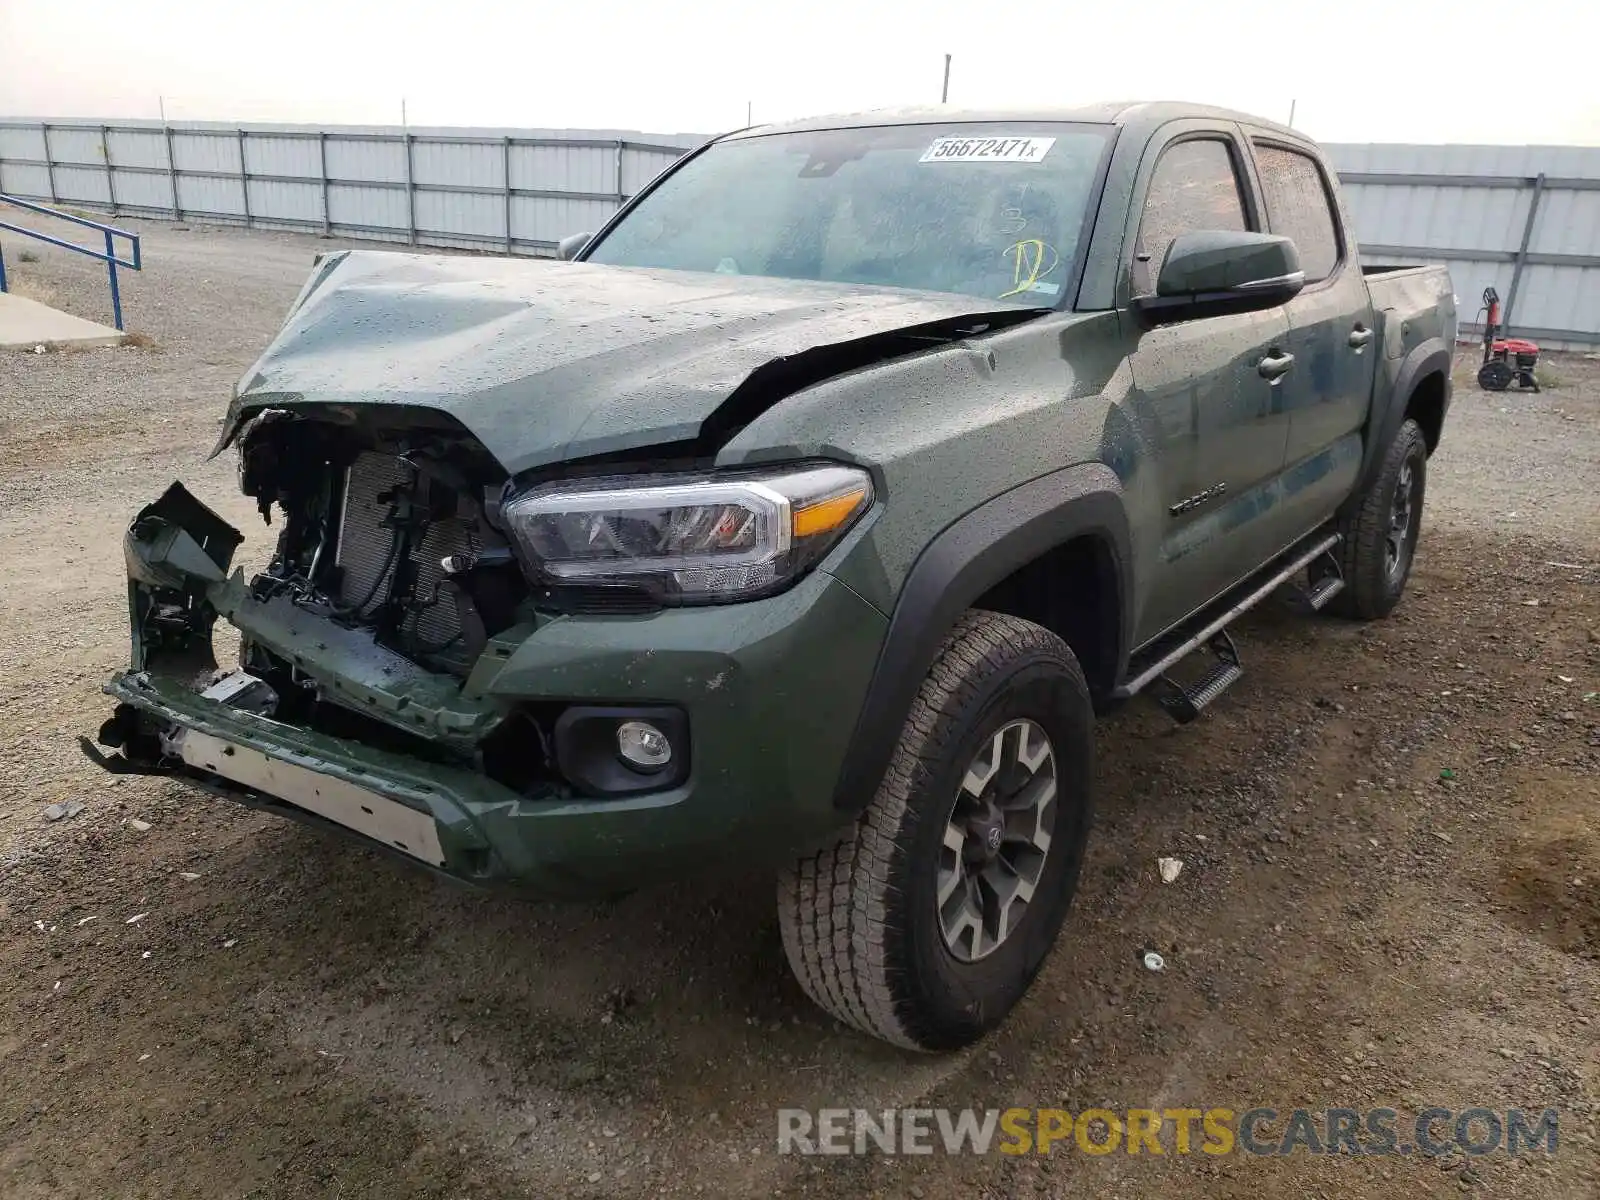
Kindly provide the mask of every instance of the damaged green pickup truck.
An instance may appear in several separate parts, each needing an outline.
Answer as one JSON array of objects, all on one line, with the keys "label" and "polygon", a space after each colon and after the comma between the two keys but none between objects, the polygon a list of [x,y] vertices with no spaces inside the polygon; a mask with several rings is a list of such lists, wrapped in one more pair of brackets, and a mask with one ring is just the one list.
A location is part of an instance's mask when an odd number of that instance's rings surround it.
[{"label": "damaged green pickup truck", "polygon": [[[1417,542],[1427,460],[1444,426],[1456,313],[1442,268],[1362,268],[1322,155],[1298,133],[1244,116],[1184,105],[1132,105],[1067,112],[882,114],[741,131],[683,158],[593,235],[564,242],[559,263],[345,251],[321,257],[278,336],[240,382],[216,450],[237,449],[240,485],[280,532],[264,569],[232,569],[241,535],[178,485],[137,515],[126,537],[133,662],[105,688],[119,703],[89,752],[110,769],[169,773],[246,804],[348,834],[466,882],[598,895],[739,864],[776,864],[783,943],[803,987],[838,1018],[902,1045],[936,1050],[968,1043],[1000,1020],[1029,985],[1064,920],[1089,831],[1093,716],[1148,688],[1179,721],[1191,719],[1241,675],[1228,623],[1268,595],[1369,620],[1398,602]],[[241,632],[240,668],[219,671],[210,645],[218,615]]]}]

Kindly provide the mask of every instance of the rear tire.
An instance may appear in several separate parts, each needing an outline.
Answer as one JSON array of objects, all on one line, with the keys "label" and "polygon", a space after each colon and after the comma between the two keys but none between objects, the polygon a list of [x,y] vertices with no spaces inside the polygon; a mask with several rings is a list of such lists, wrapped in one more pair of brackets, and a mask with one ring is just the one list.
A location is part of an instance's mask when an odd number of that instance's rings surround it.
[{"label": "rear tire", "polygon": [[1425,494],[1427,458],[1426,438],[1416,420],[1406,419],[1390,445],[1367,492],[1359,498],[1353,511],[1339,522],[1343,539],[1338,550],[1345,588],[1329,606],[1338,615],[1368,621],[1389,615],[1400,599],[1414,561]]},{"label": "rear tire", "polygon": [[802,987],[818,1005],[848,1025],[907,1048],[936,1051],[966,1046],[1000,1022],[1028,988],[1056,937],[1076,886],[1090,819],[1093,709],[1084,676],[1069,646],[1044,628],[1011,616],[975,610],[966,614],[947,637],[916,698],[876,795],[846,836],[781,874],[778,889],[780,924],[787,958]]}]

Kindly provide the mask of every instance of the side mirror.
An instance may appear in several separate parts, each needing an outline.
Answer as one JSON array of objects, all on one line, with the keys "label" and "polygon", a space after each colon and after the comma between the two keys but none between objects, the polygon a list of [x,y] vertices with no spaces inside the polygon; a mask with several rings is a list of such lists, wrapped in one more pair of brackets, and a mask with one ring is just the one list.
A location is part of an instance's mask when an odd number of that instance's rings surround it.
[{"label": "side mirror", "polygon": [[1305,284],[1295,244],[1287,237],[1251,232],[1217,230],[1184,233],[1172,240],[1160,269],[1155,295],[1135,299],[1134,305],[1151,325],[1276,307],[1295,297]]},{"label": "side mirror", "polygon": [[569,261],[573,259],[584,250],[593,237],[592,231],[569,235],[558,242],[555,256],[560,260]]}]

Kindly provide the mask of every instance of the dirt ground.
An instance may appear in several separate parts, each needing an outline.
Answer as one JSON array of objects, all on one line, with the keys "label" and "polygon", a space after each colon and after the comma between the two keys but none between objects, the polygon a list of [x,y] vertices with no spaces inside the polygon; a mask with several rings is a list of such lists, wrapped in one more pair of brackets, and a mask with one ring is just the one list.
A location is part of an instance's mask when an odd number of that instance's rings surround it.
[{"label": "dirt ground", "polygon": [[[1263,611],[1237,631],[1248,676],[1197,723],[1180,729],[1141,703],[1101,723],[1097,825],[1074,914],[1035,988],[1002,1030],[968,1053],[910,1057],[839,1028],[811,1007],[785,971],[768,877],[733,875],[593,906],[535,905],[455,889],[389,860],[163,781],[102,775],[74,744],[109,712],[98,686],[128,652],[120,535],[131,513],[178,475],[251,535],[245,555],[263,552],[266,531],[234,489],[231,457],[205,462],[230,386],[264,344],[325,241],[148,225],[144,272],[123,284],[130,325],[152,343],[136,350],[0,355],[0,1189],[5,1198],[694,1196],[1139,1197],[1600,1197],[1600,598],[1600,360],[1552,354],[1541,396],[1477,392],[1467,352],[1442,449],[1431,464],[1425,533],[1408,597],[1390,620],[1370,627]],[[1466,1158],[1081,1156],[799,1159],[775,1154],[779,1107],[1172,1105],[1560,1109],[1558,1153]],[[27,265],[6,246],[19,289],[101,318],[103,277],[54,253]],[[1159,882],[1159,855],[1186,861],[1176,883]],[[61,801],[83,809],[52,823],[43,809]],[[1140,965],[1149,947],[1167,958],[1159,975]]]}]

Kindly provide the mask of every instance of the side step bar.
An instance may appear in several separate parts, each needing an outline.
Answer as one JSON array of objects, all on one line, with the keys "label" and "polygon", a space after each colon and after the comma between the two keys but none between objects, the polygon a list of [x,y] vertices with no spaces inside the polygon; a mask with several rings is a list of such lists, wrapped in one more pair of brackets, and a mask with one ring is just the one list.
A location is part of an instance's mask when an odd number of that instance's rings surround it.
[{"label": "side step bar", "polygon": [[1284,589],[1291,604],[1305,614],[1310,615],[1320,611],[1336,596],[1344,590],[1345,583],[1337,556],[1330,549],[1323,557],[1324,561],[1313,560],[1309,565],[1310,583],[1305,587],[1293,584],[1285,584]]},{"label": "side step bar", "polygon": [[1345,582],[1341,575],[1324,575],[1314,583],[1305,594],[1306,602],[1312,612],[1320,611],[1337,595],[1345,589]]},{"label": "side step bar", "polygon": [[1207,642],[1206,649],[1216,657],[1216,663],[1201,680],[1191,685],[1184,685],[1164,675],[1158,680],[1162,693],[1158,698],[1159,703],[1175,721],[1183,725],[1194,720],[1200,712],[1243,676],[1244,672],[1230,635],[1222,629]]},{"label": "side step bar", "polygon": [[[1130,698],[1157,680],[1163,680],[1164,694],[1160,703],[1180,722],[1190,721],[1244,674],[1235,647],[1225,631],[1233,621],[1279,589],[1294,576],[1324,556],[1329,556],[1329,570],[1319,576],[1309,589],[1300,589],[1304,603],[1314,610],[1323,607],[1345,586],[1331,552],[1339,545],[1340,535],[1332,532],[1298,554],[1233,605],[1166,652],[1113,692],[1114,699]],[[1197,684],[1187,687],[1165,678],[1167,671],[1203,645],[1217,658],[1217,665]]]}]

